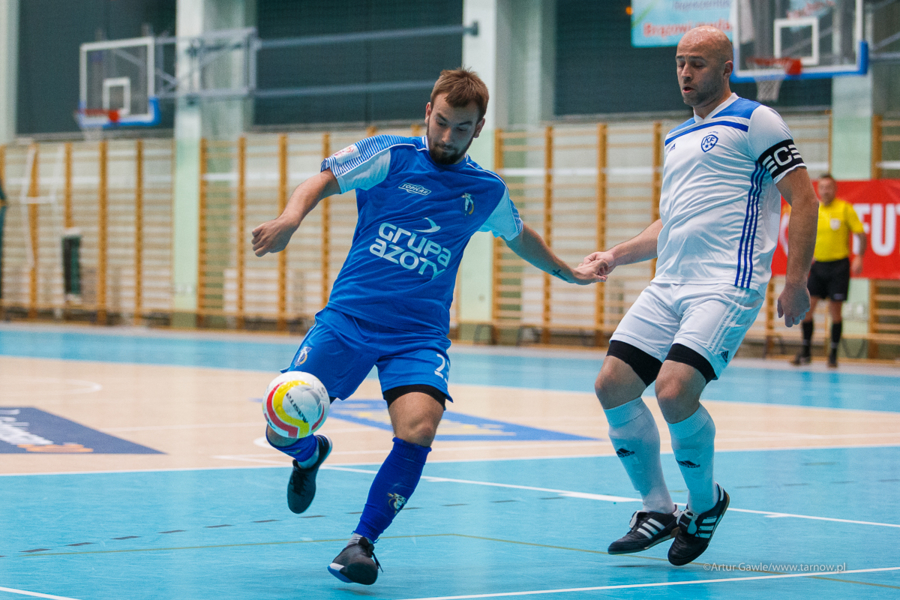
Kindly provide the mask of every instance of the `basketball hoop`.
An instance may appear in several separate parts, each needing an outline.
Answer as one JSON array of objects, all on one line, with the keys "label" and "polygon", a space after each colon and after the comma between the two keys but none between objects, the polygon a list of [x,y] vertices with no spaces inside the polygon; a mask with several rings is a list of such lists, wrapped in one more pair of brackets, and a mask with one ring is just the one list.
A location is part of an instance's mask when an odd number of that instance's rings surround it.
[{"label": "basketball hoop", "polygon": [[80,108],[75,111],[74,117],[83,133],[85,141],[100,141],[103,137],[103,131],[117,127],[120,121],[120,111],[115,109],[111,110],[92,108]]},{"label": "basketball hoop", "polygon": [[753,78],[757,86],[757,102],[774,102],[778,100],[781,84],[787,77],[800,75],[802,71],[802,64],[800,59],[794,58],[748,57],[746,62],[756,67],[756,73]]}]

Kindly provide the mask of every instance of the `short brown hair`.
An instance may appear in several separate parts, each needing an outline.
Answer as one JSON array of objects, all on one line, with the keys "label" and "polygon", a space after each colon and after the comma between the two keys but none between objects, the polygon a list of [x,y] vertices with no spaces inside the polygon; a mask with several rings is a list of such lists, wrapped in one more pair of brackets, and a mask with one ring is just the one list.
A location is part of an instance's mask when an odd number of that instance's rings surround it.
[{"label": "short brown hair", "polygon": [[828,179],[836,183],[836,182],[835,178],[831,175],[832,174],[827,172],[819,176],[819,179]]},{"label": "short brown hair", "polygon": [[430,99],[432,106],[438,96],[446,94],[446,100],[449,105],[455,108],[466,108],[471,102],[475,102],[479,112],[479,120],[485,116],[489,98],[489,93],[486,85],[475,72],[463,67],[456,69],[442,71],[432,91]]}]

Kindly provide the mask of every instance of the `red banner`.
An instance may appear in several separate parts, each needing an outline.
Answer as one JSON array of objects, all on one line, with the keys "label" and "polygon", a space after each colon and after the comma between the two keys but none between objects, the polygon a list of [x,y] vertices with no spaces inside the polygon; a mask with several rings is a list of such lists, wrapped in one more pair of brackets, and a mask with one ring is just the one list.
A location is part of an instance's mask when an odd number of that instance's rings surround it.
[{"label": "red banner", "polygon": [[[864,227],[868,243],[866,252],[863,257],[863,272],[857,277],[879,279],[900,279],[900,243],[898,243],[898,217],[900,217],[900,180],[874,180],[870,181],[837,181],[837,197],[851,203]],[[784,275],[786,271],[787,232],[789,216],[786,203],[782,200],[783,206],[778,245],[773,260],[772,269],[773,275]],[[857,240],[853,237],[853,254],[857,252]]]}]

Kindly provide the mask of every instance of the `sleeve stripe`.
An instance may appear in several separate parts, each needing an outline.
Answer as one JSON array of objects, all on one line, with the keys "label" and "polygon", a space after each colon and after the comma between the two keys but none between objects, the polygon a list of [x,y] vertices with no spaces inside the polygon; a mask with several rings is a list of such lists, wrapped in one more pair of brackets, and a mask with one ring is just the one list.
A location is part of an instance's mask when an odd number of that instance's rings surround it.
[{"label": "sleeve stripe", "polygon": [[363,164],[378,154],[399,145],[413,145],[408,138],[388,135],[382,135],[362,140],[354,145],[358,156],[342,163],[337,157],[343,150],[323,161],[320,170],[330,169],[335,176],[344,174]]}]

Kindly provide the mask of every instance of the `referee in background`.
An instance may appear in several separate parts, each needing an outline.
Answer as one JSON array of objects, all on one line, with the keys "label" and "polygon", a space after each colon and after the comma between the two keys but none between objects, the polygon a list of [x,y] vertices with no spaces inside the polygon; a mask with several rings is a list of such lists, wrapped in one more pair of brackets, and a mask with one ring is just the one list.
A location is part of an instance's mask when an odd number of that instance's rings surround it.
[{"label": "referee in background", "polygon": [[[811,298],[811,307],[802,324],[802,349],[791,362],[796,366],[811,363],[811,344],[814,328],[813,316],[819,300],[828,298],[831,321],[831,338],[828,357],[828,367],[836,369],[838,348],[842,333],[842,306],[847,297],[851,272],[858,276],[862,271],[862,258],[868,245],[863,226],[851,204],[836,197],[836,180],[829,174],[824,174],[818,180],[819,215],[814,259],[808,280],[808,288]],[[858,238],[859,252],[851,259],[851,232]]]}]

